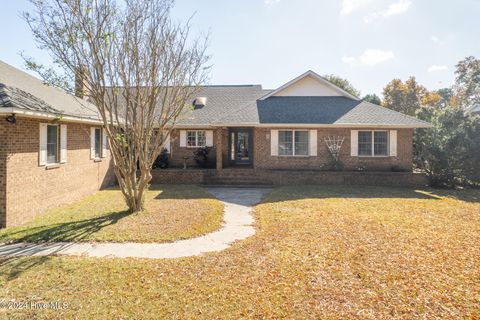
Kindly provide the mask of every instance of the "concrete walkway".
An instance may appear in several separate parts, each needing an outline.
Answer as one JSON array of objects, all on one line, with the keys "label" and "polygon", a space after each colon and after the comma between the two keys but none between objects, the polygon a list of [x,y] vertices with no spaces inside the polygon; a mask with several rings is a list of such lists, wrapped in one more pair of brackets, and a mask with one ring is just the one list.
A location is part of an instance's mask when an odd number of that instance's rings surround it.
[{"label": "concrete walkway", "polygon": [[224,225],[220,230],[195,238],[168,243],[78,243],[70,242],[48,243],[20,243],[0,245],[0,257],[36,256],[61,255],[96,257],[141,258],[174,258],[194,256],[209,252],[221,251],[231,246],[233,242],[245,239],[255,233],[253,225],[254,219],[251,213],[253,205],[261,201],[262,196],[271,190],[266,188],[211,188],[207,190],[225,204],[224,216]]}]

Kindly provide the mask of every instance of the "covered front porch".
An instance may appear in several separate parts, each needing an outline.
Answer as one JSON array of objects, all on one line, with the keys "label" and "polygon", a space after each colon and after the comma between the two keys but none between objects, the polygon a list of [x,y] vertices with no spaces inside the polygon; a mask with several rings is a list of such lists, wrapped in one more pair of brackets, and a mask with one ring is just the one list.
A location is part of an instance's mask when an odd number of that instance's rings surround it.
[{"label": "covered front porch", "polygon": [[254,130],[250,127],[222,127],[217,129],[216,128],[215,155],[215,168],[218,174],[223,168],[253,168],[254,160]]}]

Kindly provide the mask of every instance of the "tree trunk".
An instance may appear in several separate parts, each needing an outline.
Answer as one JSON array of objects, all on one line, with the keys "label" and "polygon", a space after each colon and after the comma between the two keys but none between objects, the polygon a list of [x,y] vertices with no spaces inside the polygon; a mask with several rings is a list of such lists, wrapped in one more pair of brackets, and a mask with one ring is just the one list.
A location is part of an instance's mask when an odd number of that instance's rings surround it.
[{"label": "tree trunk", "polygon": [[144,210],[144,199],[145,193],[148,189],[149,183],[152,178],[150,171],[147,169],[145,169],[140,171],[140,176],[137,180],[137,174],[129,174],[126,178],[116,175],[127,205],[130,213],[138,212]]},{"label": "tree trunk", "polygon": [[130,190],[126,191],[128,192],[123,192],[127,206],[128,206],[128,211],[131,213],[142,211],[145,208],[143,207],[144,199],[143,199],[145,192],[145,185],[141,184],[141,185],[136,186]]},{"label": "tree trunk", "polygon": [[205,65],[210,57],[206,53],[206,39],[189,37],[190,24],[181,25],[170,20],[171,0],[144,0],[126,1],[125,5],[119,7],[116,0],[89,1],[65,0],[46,1],[29,0],[35,9],[32,15],[24,14],[36,41],[55,58],[57,66],[64,70],[66,78],[77,75],[83,85],[82,92],[96,107],[107,135],[115,173],[119,185],[130,212],[138,212],[144,209],[144,197],[152,177],[150,172],[153,162],[162,151],[166,140],[185,106],[189,105],[193,95],[207,79],[209,67]]}]

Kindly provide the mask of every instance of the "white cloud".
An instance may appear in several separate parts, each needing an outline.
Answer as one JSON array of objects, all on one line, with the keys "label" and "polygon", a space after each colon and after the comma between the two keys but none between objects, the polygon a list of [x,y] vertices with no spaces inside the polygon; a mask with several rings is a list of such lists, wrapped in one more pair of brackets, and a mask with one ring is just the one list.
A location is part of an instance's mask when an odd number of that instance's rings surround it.
[{"label": "white cloud", "polygon": [[375,49],[367,49],[358,57],[346,56],[342,57],[342,61],[347,64],[352,65],[374,66],[387,61],[395,58],[395,54],[391,51],[387,51]]},{"label": "white cloud", "polygon": [[377,19],[382,18],[386,18],[391,16],[398,15],[405,13],[409,9],[412,4],[412,0],[398,0],[398,1],[390,4],[386,9],[374,12],[368,16],[364,17],[364,22],[369,23]]},{"label": "white cloud", "polygon": [[449,68],[445,65],[431,65],[428,69],[427,71],[429,72],[433,72],[446,70]]},{"label": "white cloud", "polygon": [[442,45],[445,44],[445,41],[444,41],[438,37],[434,35],[431,36],[431,41],[436,44],[438,45]]},{"label": "white cloud", "polygon": [[280,0],[264,0],[265,5],[270,6],[274,5],[280,2]]},{"label": "white cloud", "polygon": [[400,1],[391,4],[383,13],[383,17],[388,17],[394,15],[398,15],[404,13],[408,10],[412,3],[410,0],[398,0]]},{"label": "white cloud", "polygon": [[355,57],[346,56],[342,57],[342,59],[343,62],[351,65],[355,64],[356,60],[356,58]]},{"label": "white cloud", "polygon": [[368,5],[373,1],[371,0],[343,0],[341,9],[340,14],[342,16],[346,16],[359,9]]}]

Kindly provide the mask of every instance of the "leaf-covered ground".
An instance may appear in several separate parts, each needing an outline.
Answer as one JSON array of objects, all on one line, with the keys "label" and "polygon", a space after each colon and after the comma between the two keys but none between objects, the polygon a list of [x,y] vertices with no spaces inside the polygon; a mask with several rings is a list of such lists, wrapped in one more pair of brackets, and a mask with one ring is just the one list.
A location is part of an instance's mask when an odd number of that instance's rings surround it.
[{"label": "leaf-covered ground", "polygon": [[480,191],[422,191],[368,187],[284,187],[275,190],[256,208],[257,230],[255,235],[222,252],[198,257],[169,260],[102,259],[71,257],[11,259],[0,263],[0,298],[22,301],[65,302],[69,308],[62,310],[37,310],[9,311],[8,316],[15,318],[65,318],[206,319],[279,318],[298,319],[479,319],[480,312]]},{"label": "leaf-covered ground", "polygon": [[79,241],[150,242],[166,242],[195,237],[219,229],[223,220],[223,204],[217,200],[203,188],[195,186],[152,186],[146,195],[146,210],[133,214],[129,214],[122,195],[120,191],[115,189],[103,190],[72,204],[53,209],[21,227],[14,227],[0,230],[0,242],[24,241],[28,242],[51,241]]}]

